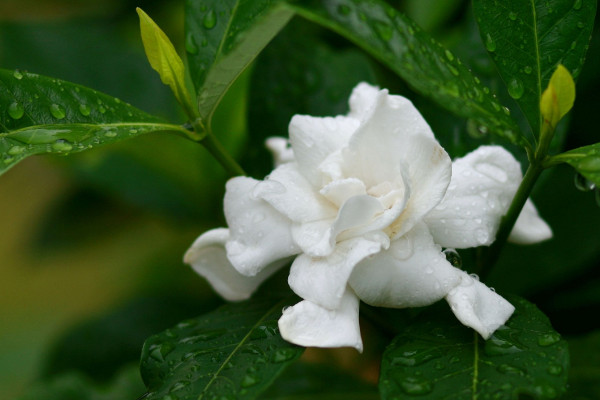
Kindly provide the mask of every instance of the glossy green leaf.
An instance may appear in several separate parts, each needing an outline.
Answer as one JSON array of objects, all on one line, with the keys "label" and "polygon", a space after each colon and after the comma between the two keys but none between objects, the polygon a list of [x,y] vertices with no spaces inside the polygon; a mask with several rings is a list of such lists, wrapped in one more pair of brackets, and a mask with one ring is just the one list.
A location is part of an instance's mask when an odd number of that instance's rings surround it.
[{"label": "glossy green leaf", "polygon": [[509,110],[504,108],[490,92],[455,55],[420,29],[417,25],[381,0],[338,0],[334,1],[318,0],[312,0],[301,2],[294,2],[291,6],[302,16],[331,29],[357,44],[400,76],[416,91],[433,100],[445,108],[463,117],[471,119],[488,131],[506,138],[517,144],[523,144],[524,139],[520,134],[515,123],[509,115]]},{"label": "glossy green leaf", "polygon": [[474,0],[473,5],[482,38],[506,84],[510,96],[516,100],[528,120],[534,135],[538,135],[541,127],[540,98],[558,64],[563,64],[572,74],[575,80],[579,74],[587,51],[596,11],[596,0],[549,0],[545,1],[523,0],[502,1],[498,0]]},{"label": "glossy green leaf", "polygon": [[284,371],[271,387],[260,396],[260,400],[289,400],[293,399],[328,400],[379,400],[379,395],[376,385],[367,383],[357,376],[330,365],[296,362]]},{"label": "glossy green leaf", "polygon": [[569,360],[566,341],[552,328],[548,319],[532,304],[518,297],[508,298],[517,309],[512,317],[485,342],[476,332],[459,323],[444,303],[434,306],[419,316],[403,333],[396,337],[384,353],[380,382],[380,389],[383,399],[403,398],[412,394],[422,399],[515,399],[520,398],[551,399],[558,398],[565,390]]},{"label": "glossy green leaf", "polygon": [[225,305],[213,312],[197,318],[185,321],[166,331],[148,339],[144,345],[142,353],[141,373],[149,391],[147,400],[162,399],[170,395],[182,400],[222,398],[251,399],[267,388],[284,368],[302,354],[303,348],[288,343],[280,337],[277,324],[282,308],[289,303],[284,300],[262,299],[254,299],[244,302]]},{"label": "glossy green leaf", "polygon": [[176,51],[173,45],[167,36],[160,28],[139,6],[136,10],[139,15],[141,35],[146,54],[151,66],[160,76],[162,82],[170,87],[178,101],[186,111],[192,119],[195,115],[192,98],[187,88],[185,81],[185,68],[182,60]]},{"label": "glossy green leaf", "polygon": [[159,119],[143,112],[118,99],[78,85],[55,79],[18,71],[0,70],[0,173],[4,172],[26,157],[36,154],[67,154],[87,150],[100,145],[116,142],[145,133],[161,131],[174,131],[185,135],[186,130],[181,127],[164,123]]},{"label": "glossy green leaf", "polygon": [[366,55],[354,48],[339,50],[324,43],[319,35],[323,33],[322,29],[302,19],[295,19],[289,24],[282,31],[257,58],[253,71],[248,109],[249,143],[244,154],[244,169],[258,178],[262,178],[273,169],[273,161],[272,156],[265,147],[265,140],[272,136],[288,136],[288,124],[294,114],[303,114],[318,116],[332,116],[348,113],[348,99],[352,90],[357,83],[363,81],[375,84],[376,80],[372,63]]},{"label": "glossy green leaf", "polygon": [[201,118],[205,121],[205,125],[209,126],[212,115],[221,98],[233,82],[267,44],[289,20],[293,14],[280,0],[256,0],[252,1],[234,0],[209,0],[205,1],[187,0],[185,21],[186,45],[191,76],[198,95],[198,107]]},{"label": "glossy green leaf", "polygon": [[571,150],[561,154],[552,157],[550,163],[553,164],[561,162],[569,164],[587,179],[600,188],[600,142],[592,145],[587,146]]}]

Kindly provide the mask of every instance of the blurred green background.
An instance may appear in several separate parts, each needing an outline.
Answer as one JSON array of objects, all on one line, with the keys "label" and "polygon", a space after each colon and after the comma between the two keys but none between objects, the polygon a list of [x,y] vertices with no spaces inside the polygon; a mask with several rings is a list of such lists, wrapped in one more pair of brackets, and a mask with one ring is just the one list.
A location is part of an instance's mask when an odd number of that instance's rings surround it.
[{"label": "blurred green background", "polygon": [[[26,392],[36,393],[33,382],[53,379],[56,386],[74,387],[89,382],[106,386],[111,380],[133,399],[144,392],[135,367],[144,338],[179,321],[215,307],[221,300],[180,261],[189,244],[204,230],[224,224],[221,206],[226,174],[201,147],[177,137],[150,135],[70,157],[31,157],[0,177],[0,277],[0,398],[7,399]],[[467,121],[454,117],[411,91],[408,86],[345,40],[295,18],[233,87],[216,115],[215,133],[251,174],[259,178],[268,172],[272,161],[261,144],[266,136],[284,135],[290,116],[296,113],[327,115],[344,113],[351,88],[363,79],[410,97],[428,120],[439,139],[453,157],[495,139],[474,134]],[[145,61],[134,7],[140,6],[165,30],[183,55],[183,1],[83,0],[0,0],[0,68],[26,70],[90,86],[178,124],[185,122],[170,93]],[[539,210],[555,231],[555,240],[527,248],[510,245],[487,282],[501,291],[525,295],[547,313],[557,330],[570,338],[574,369],[572,379],[581,384],[580,396],[600,395],[598,363],[600,354],[600,268],[600,210],[592,194],[575,190],[572,171],[564,167],[545,173],[533,196]],[[512,109],[516,111],[480,41],[467,0],[400,0],[388,2],[404,11],[456,53]],[[574,112],[561,129],[566,134],[565,149],[600,141],[595,115],[599,107],[600,36],[595,28],[587,63],[580,78]],[[335,362],[348,365],[356,361],[356,356],[335,352]],[[369,363],[362,376],[376,382],[376,367]],[[468,269],[471,254],[463,251],[464,263]],[[309,353],[306,358],[323,358],[323,354]],[[76,369],[76,375],[63,374]]]}]

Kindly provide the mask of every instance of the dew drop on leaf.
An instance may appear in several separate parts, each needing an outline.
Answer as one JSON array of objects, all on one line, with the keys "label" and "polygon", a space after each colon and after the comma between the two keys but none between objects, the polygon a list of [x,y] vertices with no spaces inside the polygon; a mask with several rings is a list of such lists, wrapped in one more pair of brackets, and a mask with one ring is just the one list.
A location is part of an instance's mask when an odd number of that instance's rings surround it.
[{"label": "dew drop on leaf", "polygon": [[508,90],[509,94],[513,99],[517,99],[521,98],[524,92],[524,88],[523,84],[519,79],[515,78],[512,78],[508,84]]},{"label": "dew drop on leaf", "polygon": [[532,67],[530,66],[525,66],[524,68],[524,72],[527,74],[531,74],[532,70]]},{"label": "dew drop on leaf", "polygon": [[517,14],[514,12],[510,12],[509,15],[508,14],[510,20],[515,21],[517,18]]},{"label": "dew drop on leaf", "polygon": [[79,112],[84,116],[89,116],[91,112],[91,108],[86,104],[81,103],[79,107]]},{"label": "dew drop on leaf", "polygon": [[581,191],[586,192],[593,190],[596,186],[593,182],[585,178],[582,174],[578,173],[576,173],[574,177],[574,183],[576,188]]},{"label": "dew drop on leaf", "polygon": [[548,373],[552,375],[560,375],[563,371],[563,370],[562,366],[555,364],[550,364],[547,369]]},{"label": "dew drop on leaf", "polygon": [[67,152],[71,151],[73,147],[72,144],[65,140],[61,139],[60,139],[53,143],[51,148],[55,151],[62,152]]},{"label": "dew drop on leaf", "polygon": [[17,120],[23,117],[24,113],[24,106],[17,102],[14,102],[9,105],[8,109],[8,113],[11,118]]},{"label": "dew drop on leaf", "polygon": [[560,341],[561,337],[558,333],[552,332],[550,333],[543,334],[539,336],[537,341],[539,345],[545,347],[550,346]]},{"label": "dew drop on leaf", "polygon": [[407,377],[400,382],[400,387],[406,394],[418,396],[426,394],[433,390],[433,385],[431,382],[422,380],[414,377]]},{"label": "dew drop on leaf", "polygon": [[485,45],[486,49],[490,52],[494,52],[496,49],[496,44],[489,33],[487,33],[485,39]]},{"label": "dew drop on leaf", "polygon": [[275,352],[272,357],[272,361],[276,363],[283,362],[290,360],[296,355],[296,351],[293,349],[280,349]]},{"label": "dew drop on leaf", "polygon": [[461,257],[458,252],[454,249],[452,248],[448,248],[443,251],[447,261],[453,266],[459,269],[462,265],[462,261]]},{"label": "dew drop on leaf", "polygon": [[198,47],[196,43],[195,39],[191,31],[186,36],[185,45],[186,51],[190,54],[194,55],[198,53]]},{"label": "dew drop on leaf", "polygon": [[18,69],[13,72],[13,77],[17,79],[17,80],[21,80],[23,77],[23,75]]},{"label": "dew drop on leaf", "polygon": [[23,146],[12,146],[8,151],[7,153],[12,156],[21,154],[22,153],[25,151],[25,147]]},{"label": "dew drop on leaf", "polygon": [[64,119],[66,115],[63,107],[55,103],[50,106],[50,112],[54,118],[59,119]]},{"label": "dew drop on leaf", "polygon": [[217,21],[217,17],[215,12],[211,8],[205,15],[203,19],[203,24],[204,28],[209,29],[211,29],[215,27]]},{"label": "dew drop on leaf", "polygon": [[453,61],[454,60],[454,56],[449,50],[445,50],[445,55],[446,57],[449,61]]},{"label": "dew drop on leaf", "polygon": [[581,9],[582,5],[582,0],[576,0],[573,6],[574,9],[577,10]]},{"label": "dew drop on leaf", "polygon": [[242,380],[241,385],[244,388],[253,386],[257,384],[260,380],[261,379],[257,376],[252,374],[246,374]]},{"label": "dew drop on leaf", "polygon": [[525,372],[521,369],[517,367],[506,364],[502,364],[497,367],[497,370],[501,373],[508,375],[523,376],[525,375]]}]

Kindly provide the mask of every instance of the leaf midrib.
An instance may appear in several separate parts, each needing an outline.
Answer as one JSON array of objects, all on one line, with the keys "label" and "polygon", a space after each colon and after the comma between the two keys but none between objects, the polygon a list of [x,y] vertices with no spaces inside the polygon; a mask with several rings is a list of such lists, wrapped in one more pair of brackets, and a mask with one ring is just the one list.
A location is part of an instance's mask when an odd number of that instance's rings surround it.
[{"label": "leaf midrib", "polygon": [[33,125],[7,132],[0,132],[0,137],[6,137],[10,138],[10,136],[16,133],[25,132],[32,130],[53,127],[66,129],[75,127],[76,128],[83,128],[94,129],[100,127],[113,127],[117,128],[122,127],[130,127],[134,126],[145,127],[160,127],[167,131],[171,130],[183,132],[188,132],[184,128],[178,125],[163,123],[139,122],[125,123],[76,123],[54,124]]},{"label": "leaf midrib", "polygon": [[211,380],[206,384],[197,400],[201,400],[209,388],[213,383],[219,376],[219,375],[232,358],[237,352],[248,340],[251,334],[274,310],[283,305],[287,301],[284,299],[278,302],[266,311],[260,319],[251,327],[246,335],[242,339],[235,347],[229,355],[221,364],[219,368],[212,376]]}]

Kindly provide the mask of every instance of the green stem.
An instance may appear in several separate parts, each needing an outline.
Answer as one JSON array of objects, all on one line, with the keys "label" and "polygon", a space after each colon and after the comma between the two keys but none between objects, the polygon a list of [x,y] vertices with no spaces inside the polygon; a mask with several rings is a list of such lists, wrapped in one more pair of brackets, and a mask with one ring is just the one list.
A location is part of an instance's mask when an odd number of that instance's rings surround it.
[{"label": "green stem", "polygon": [[201,141],[200,141],[216,160],[233,176],[246,175],[245,171],[242,168],[227,152],[220,142],[216,139],[212,132],[208,132]]},{"label": "green stem", "polygon": [[499,257],[500,253],[506,242],[522,209],[530,195],[536,181],[543,170],[541,163],[537,160],[533,160],[528,169],[519,187],[505,216],[501,219],[500,226],[493,244],[488,248],[483,250],[478,259],[478,274],[483,279],[487,276]]}]

